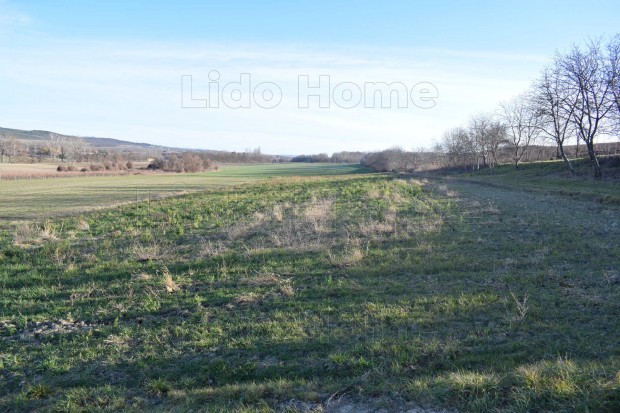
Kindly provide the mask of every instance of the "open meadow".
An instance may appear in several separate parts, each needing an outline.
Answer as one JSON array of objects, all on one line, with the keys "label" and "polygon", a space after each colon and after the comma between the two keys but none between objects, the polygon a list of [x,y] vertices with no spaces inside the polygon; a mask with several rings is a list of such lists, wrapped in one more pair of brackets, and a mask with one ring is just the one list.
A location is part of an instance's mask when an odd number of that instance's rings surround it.
[{"label": "open meadow", "polygon": [[[0,220],[13,220],[34,219],[71,214],[131,202],[146,202],[164,197],[180,195],[185,193],[239,184],[252,181],[282,176],[295,176],[345,174],[369,171],[358,166],[336,165],[265,164],[252,166],[240,165],[223,166],[220,171],[188,174],[144,172],[130,175],[90,176],[64,177],[63,173],[58,173],[59,179],[0,180]],[[5,164],[0,166],[0,171],[6,174],[13,171],[23,173],[27,168],[55,172],[52,164],[18,165]]]},{"label": "open meadow", "polygon": [[[355,412],[382,410],[389,412],[425,411],[498,412],[618,412],[620,405],[620,204],[588,197],[588,190],[577,195],[555,190],[554,177],[544,189],[505,185],[511,172],[500,170],[496,177],[441,177],[367,173],[356,166],[303,165],[263,165],[224,168],[221,172],[190,175],[107,177],[1,183],[3,220],[0,241],[0,411],[70,411]],[[605,196],[617,197],[620,189],[616,182],[605,182]],[[142,202],[142,188],[152,190],[149,202]],[[128,202],[102,210],[84,210]]]}]

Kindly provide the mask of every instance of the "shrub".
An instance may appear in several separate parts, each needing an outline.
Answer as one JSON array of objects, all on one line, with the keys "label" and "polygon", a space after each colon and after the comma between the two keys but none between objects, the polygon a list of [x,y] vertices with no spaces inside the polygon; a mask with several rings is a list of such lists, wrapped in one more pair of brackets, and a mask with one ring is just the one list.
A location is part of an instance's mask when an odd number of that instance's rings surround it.
[{"label": "shrub", "polygon": [[192,154],[187,153],[182,156],[181,162],[181,167],[184,172],[199,172],[204,170],[203,160],[199,156]]},{"label": "shrub", "polygon": [[60,172],[67,172],[67,167],[63,166],[65,165],[60,165],[57,167],[57,171]]},{"label": "shrub", "polygon": [[180,156],[176,154],[172,154],[164,158],[155,159],[152,163],[148,165],[147,169],[152,170],[160,170],[168,172],[175,172],[179,173],[184,172],[200,172],[208,170],[217,170],[217,167],[213,161],[205,156],[205,154],[199,154],[187,152]]},{"label": "shrub", "polygon": [[361,160],[361,164],[364,166],[373,168],[378,172],[410,172],[415,170],[418,166],[418,154],[406,151],[398,147],[394,147],[389,149],[378,152],[367,153]]}]

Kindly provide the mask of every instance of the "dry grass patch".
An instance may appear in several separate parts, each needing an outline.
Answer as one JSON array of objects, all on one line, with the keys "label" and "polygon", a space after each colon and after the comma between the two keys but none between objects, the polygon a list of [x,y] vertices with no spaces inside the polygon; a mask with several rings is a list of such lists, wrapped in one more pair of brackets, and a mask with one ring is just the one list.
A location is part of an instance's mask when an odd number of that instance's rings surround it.
[{"label": "dry grass patch", "polygon": [[130,336],[126,335],[118,335],[112,334],[107,337],[103,342],[108,345],[114,347],[118,351],[125,351],[129,350],[131,340]]},{"label": "dry grass patch", "polygon": [[80,219],[77,224],[76,227],[77,230],[82,231],[88,231],[90,230],[90,226],[88,222],[86,220],[82,219]]},{"label": "dry grass patch", "polygon": [[25,247],[33,244],[38,238],[38,232],[35,226],[29,223],[19,223],[13,231],[13,241],[14,245],[21,247]]},{"label": "dry grass patch", "polygon": [[217,256],[227,251],[228,247],[224,243],[220,241],[216,241],[206,240],[202,238],[199,243],[200,248],[199,251],[199,257],[212,257]]},{"label": "dry grass patch", "polygon": [[439,232],[442,228],[444,224],[444,220],[439,216],[428,216],[423,219],[409,219],[404,222],[402,222],[400,226],[403,227],[408,235],[415,235],[420,236]]},{"label": "dry grass patch", "polygon": [[379,190],[375,189],[369,189],[367,193],[367,198],[370,199],[378,199],[381,197],[381,193]]},{"label": "dry grass patch", "polygon": [[142,281],[148,281],[152,279],[152,276],[145,272],[141,272],[139,273],[134,275],[133,277],[135,280]]},{"label": "dry grass patch", "polygon": [[227,227],[225,236],[230,240],[235,240],[247,237],[252,231],[264,224],[267,217],[264,213],[260,212],[255,212],[250,219],[241,219],[237,221],[233,224]]},{"label": "dry grass patch", "polygon": [[305,207],[302,214],[305,219],[311,226],[315,232],[324,232],[326,224],[330,218],[332,209],[334,202],[332,199],[324,199],[311,200],[313,201]]},{"label": "dry grass patch", "polygon": [[253,292],[243,293],[238,296],[234,299],[234,304],[241,306],[255,306],[261,303],[263,299],[263,295]]},{"label": "dry grass patch", "polygon": [[168,293],[172,293],[180,290],[180,288],[172,276],[167,267],[164,267],[162,270],[163,283],[164,287]]},{"label": "dry grass patch", "polygon": [[45,221],[41,228],[40,229],[40,237],[44,240],[57,240],[58,238],[56,235],[56,231],[54,226],[52,222],[50,221]]},{"label": "dry grass patch", "polygon": [[339,268],[344,268],[351,267],[359,263],[364,258],[364,254],[361,247],[359,239],[355,239],[350,241],[345,245],[344,249],[340,251],[332,250],[331,249],[327,251],[328,262],[333,266]]},{"label": "dry grass patch", "polygon": [[376,221],[368,221],[364,222],[359,222],[358,226],[358,230],[360,234],[365,238],[375,238],[380,237],[388,233],[392,233],[394,229],[394,225],[386,222]]},{"label": "dry grass patch", "polygon": [[329,231],[325,224],[316,221],[309,224],[304,220],[296,220],[293,218],[282,222],[274,228],[270,229],[268,239],[275,247],[280,248],[293,249],[299,251],[314,251],[322,249],[325,241],[324,237]]},{"label": "dry grass patch", "polygon": [[50,221],[45,221],[41,226],[26,222],[21,222],[16,225],[13,231],[13,244],[20,247],[26,247],[40,244],[46,241],[58,240],[55,227]]},{"label": "dry grass patch", "polygon": [[289,298],[294,296],[295,294],[294,288],[289,284],[287,284],[280,287],[279,291],[282,295],[283,296]]},{"label": "dry grass patch", "polygon": [[168,259],[169,255],[165,248],[158,242],[153,241],[145,244],[136,241],[130,248],[130,254],[137,262],[156,261]]},{"label": "dry grass patch", "polygon": [[271,217],[274,221],[279,222],[283,221],[284,215],[283,206],[279,204],[275,204],[271,212]]}]

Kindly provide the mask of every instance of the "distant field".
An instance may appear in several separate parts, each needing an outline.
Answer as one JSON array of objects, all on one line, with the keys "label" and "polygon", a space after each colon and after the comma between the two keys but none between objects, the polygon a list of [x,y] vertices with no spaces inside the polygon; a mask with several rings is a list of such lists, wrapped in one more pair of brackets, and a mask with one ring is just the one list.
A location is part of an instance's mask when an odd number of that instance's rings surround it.
[{"label": "distant field", "polygon": [[56,170],[57,164],[42,163],[22,164],[0,163],[0,171],[3,174],[7,174],[11,172],[30,172],[34,173],[43,171],[44,172],[51,172]]},{"label": "distant field", "polygon": [[[369,172],[359,166],[343,165],[295,164],[269,164],[261,165],[223,166],[220,171],[194,174],[151,174],[112,176],[82,176],[73,178],[20,180],[0,180],[0,219],[7,220],[32,219],[70,214],[129,202],[144,201],[191,192],[239,184],[255,180],[284,176],[317,176]],[[0,172],[17,169],[36,171],[54,171],[54,165],[45,164],[17,165],[0,165]]]},{"label": "distant field", "polygon": [[[57,163],[34,163],[22,164],[0,163],[0,181],[13,180],[47,179],[54,178],[60,178],[111,175],[120,175],[137,173],[138,171],[134,170],[128,171],[104,171],[90,172],[92,171],[80,172],[82,168],[89,168],[90,164],[86,163],[67,163],[63,164]],[[76,171],[66,172],[60,172],[56,170],[59,165],[68,166],[72,165],[76,167]],[[134,168],[144,168],[149,164],[146,162],[134,162]]]}]

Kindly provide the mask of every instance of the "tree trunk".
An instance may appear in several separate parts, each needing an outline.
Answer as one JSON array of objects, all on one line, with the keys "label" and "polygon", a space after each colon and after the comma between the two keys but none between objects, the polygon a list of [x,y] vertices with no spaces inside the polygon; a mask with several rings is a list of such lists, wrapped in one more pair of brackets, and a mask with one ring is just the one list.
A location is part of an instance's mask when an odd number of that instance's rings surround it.
[{"label": "tree trunk", "polygon": [[566,166],[567,166],[572,176],[573,175],[575,174],[575,171],[573,166],[570,161],[567,157],[564,151],[563,146],[564,145],[558,144],[557,149]]},{"label": "tree trunk", "polygon": [[591,163],[594,177],[598,179],[602,178],[602,174],[600,166],[598,159],[594,150],[594,146],[593,142],[586,142],[586,144]]},{"label": "tree trunk", "polygon": [[579,148],[580,138],[578,137],[577,139],[575,153],[575,157],[576,159],[579,158]]}]

